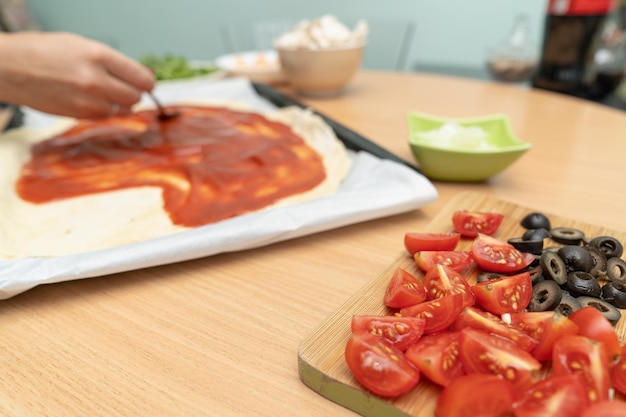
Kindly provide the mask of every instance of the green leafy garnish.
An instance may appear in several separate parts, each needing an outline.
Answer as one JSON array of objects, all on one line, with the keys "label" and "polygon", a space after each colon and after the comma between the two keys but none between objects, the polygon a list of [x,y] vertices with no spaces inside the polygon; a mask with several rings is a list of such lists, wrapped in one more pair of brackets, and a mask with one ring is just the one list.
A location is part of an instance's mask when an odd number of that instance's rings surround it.
[{"label": "green leafy garnish", "polygon": [[181,56],[170,54],[159,56],[152,54],[141,57],[139,61],[144,65],[152,69],[155,73],[156,79],[160,81],[165,80],[169,80],[190,78],[210,74],[217,71],[218,67],[214,66],[206,67],[200,67],[192,66],[188,60]]}]

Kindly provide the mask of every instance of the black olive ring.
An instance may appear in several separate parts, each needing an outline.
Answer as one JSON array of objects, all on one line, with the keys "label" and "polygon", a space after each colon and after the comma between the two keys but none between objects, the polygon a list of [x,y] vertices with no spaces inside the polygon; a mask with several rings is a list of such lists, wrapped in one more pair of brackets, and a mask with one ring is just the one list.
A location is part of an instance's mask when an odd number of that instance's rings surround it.
[{"label": "black olive ring", "polygon": [[573,228],[558,227],[550,230],[551,239],[558,243],[570,245],[577,245],[581,242],[585,235],[581,230]]}]

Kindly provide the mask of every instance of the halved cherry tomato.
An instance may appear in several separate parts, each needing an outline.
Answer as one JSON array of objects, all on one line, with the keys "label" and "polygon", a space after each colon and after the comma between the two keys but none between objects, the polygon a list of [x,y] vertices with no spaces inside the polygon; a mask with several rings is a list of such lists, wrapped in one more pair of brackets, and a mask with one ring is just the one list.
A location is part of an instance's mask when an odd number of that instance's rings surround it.
[{"label": "halved cherry tomato", "polygon": [[626,416],[626,403],[622,401],[618,401],[614,400],[612,401],[606,400],[592,405],[583,412],[581,417],[622,417]]},{"label": "halved cherry tomato", "polygon": [[617,364],[611,368],[611,378],[612,386],[619,392],[623,395],[626,395],[626,345],[622,349],[621,358]]},{"label": "halved cherry tomato", "polygon": [[604,347],[601,342],[579,335],[565,335],[556,340],[553,351],[552,370],[554,375],[561,375],[575,373],[582,375],[586,383],[589,400],[594,403],[609,399],[610,377],[606,354]]},{"label": "halved cherry tomato", "polygon": [[552,359],[552,353],[554,344],[557,339],[565,335],[573,335],[578,333],[578,326],[566,317],[559,313],[550,311],[544,312],[523,312],[511,314],[511,324],[517,327],[538,341],[538,345],[530,352],[537,360],[544,361]]},{"label": "halved cherry tomato", "polygon": [[463,210],[454,212],[452,220],[455,230],[463,236],[472,238],[477,236],[479,234],[492,235],[497,231],[503,220],[504,216],[500,213],[486,212],[480,212]]},{"label": "halved cherry tomato", "polygon": [[472,261],[471,251],[422,251],[414,254],[414,259],[421,270],[426,272],[434,266],[438,264],[447,266],[457,271],[461,271],[471,265]]},{"label": "halved cherry tomato", "polygon": [[460,273],[448,267],[441,265],[435,265],[428,270],[423,279],[423,284],[426,290],[427,298],[431,300],[443,297],[447,295],[456,294],[461,294],[463,297],[463,306],[465,307],[474,305],[475,297],[469,284]]},{"label": "halved cherry tomato", "polygon": [[410,232],[405,234],[404,239],[404,245],[408,252],[412,255],[420,251],[451,251],[455,249],[460,239],[460,233],[428,233]]},{"label": "halved cherry tomato", "polygon": [[460,294],[453,294],[437,299],[423,302],[419,304],[401,309],[398,313],[402,316],[413,317],[420,317],[425,319],[425,323],[424,334],[430,334],[442,331],[450,327],[456,320],[463,307],[463,296]]},{"label": "halved cherry tomato", "polygon": [[346,345],[345,354],[347,365],[358,382],[375,394],[385,397],[392,397],[400,395],[412,389],[419,381],[419,372],[404,356],[403,352],[395,348],[381,338],[365,332],[352,334]]},{"label": "halved cherry tomato", "polygon": [[580,375],[572,374],[567,375],[551,376],[536,383],[522,395],[520,399],[514,403],[513,409],[516,417],[579,417],[582,413],[589,405],[589,401],[587,397],[586,386],[583,379]]},{"label": "halved cherry tomato", "polygon": [[532,283],[530,275],[527,271],[513,276],[507,276],[486,281],[472,286],[472,290],[478,303],[485,309],[494,314],[501,315],[505,313],[511,313],[518,312],[525,309],[529,304],[532,294]]},{"label": "halved cherry tomato", "polygon": [[435,417],[449,417],[508,416],[512,414],[513,404],[516,398],[516,392],[514,386],[508,381],[494,375],[484,374],[462,375],[455,379],[443,389],[436,402]]},{"label": "halved cherry tomato", "polygon": [[473,240],[471,252],[474,260],[481,269],[486,271],[500,273],[513,273],[519,271],[528,266],[535,261],[535,256],[529,253],[523,253],[516,249],[511,245],[486,235],[480,234]]},{"label": "halved cherry tomato", "polygon": [[463,309],[454,325],[455,329],[460,330],[465,327],[469,327],[485,331],[489,333],[496,334],[513,341],[523,350],[529,352],[533,350],[537,345],[538,341],[520,329],[506,323],[497,315],[471,307]]},{"label": "halved cherry tomato", "polygon": [[384,305],[390,308],[401,308],[410,306],[424,301],[427,297],[426,290],[421,282],[414,276],[407,271],[399,267],[394,273],[387,287],[384,297]]},{"label": "halved cherry tomato", "polygon": [[420,372],[433,382],[443,386],[447,385],[454,379],[464,374],[461,362],[459,358],[459,333],[455,331],[447,331],[431,335],[427,335],[421,338],[407,349],[405,353],[406,358],[418,368]]},{"label": "halved cherry tomato", "polygon": [[351,328],[353,333],[364,331],[382,338],[398,349],[403,351],[411,345],[420,339],[423,333],[425,321],[423,318],[390,316],[358,315],[352,317]]},{"label": "halved cherry tomato", "polygon": [[604,345],[610,365],[612,365],[620,358],[621,350],[619,339],[612,325],[599,310],[591,306],[587,306],[573,312],[568,318],[579,326],[579,334],[598,341]]},{"label": "halved cherry tomato", "polygon": [[480,330],[469,328],[465,328],[460,331],[460,358],[466,373],[473,373],[494,374],[509,381],[519,389],[527,389],[534,381],[535,375],[541,368],[541,364],[527,352],[523,350],[513,342],[499,336],[490,334]]}]

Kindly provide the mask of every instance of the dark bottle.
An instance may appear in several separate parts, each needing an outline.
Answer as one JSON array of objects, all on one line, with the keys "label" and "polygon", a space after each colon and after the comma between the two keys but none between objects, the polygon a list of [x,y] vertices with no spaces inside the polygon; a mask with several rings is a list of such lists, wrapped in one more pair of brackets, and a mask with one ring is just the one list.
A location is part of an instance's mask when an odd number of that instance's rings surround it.
[{"label": "dark bottle", "polygon": [[538,67],[532,81],[533,87],[545,89],[594,100],[600,100],[613,92],[623,79],[624,68],[623,49],[623,33],[621,29],[611,17],[616,8],[616,0],[549,0],[544,33],[543,45]]}]

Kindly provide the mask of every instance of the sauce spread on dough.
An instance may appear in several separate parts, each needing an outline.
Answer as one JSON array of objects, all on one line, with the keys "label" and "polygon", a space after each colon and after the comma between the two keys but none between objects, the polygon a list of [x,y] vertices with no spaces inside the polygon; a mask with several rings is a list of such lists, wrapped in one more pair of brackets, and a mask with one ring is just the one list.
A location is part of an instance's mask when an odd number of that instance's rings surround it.
[{"label": "sauce spread on dough", "polygon": [[89,194],[133,187],[154,186],[162,188],[164,208],[174,224],[189,227],[204,225],[263,208],[287,197],[308,191],[323,181],[326,175],[321,157],[287,126],[278,122],[271,121],[256,113],[241,112],[219,107],[171,106],[167,108],[181,112],[180,116],[163,121],[157,121],[155,110],[146,110],[127,116],[95,121],[83,121],[63,133],[35,145],[31,149],[31,160],[23,166],[17,185],[17,192],[24,200],[35,203],[42,203]]}]

